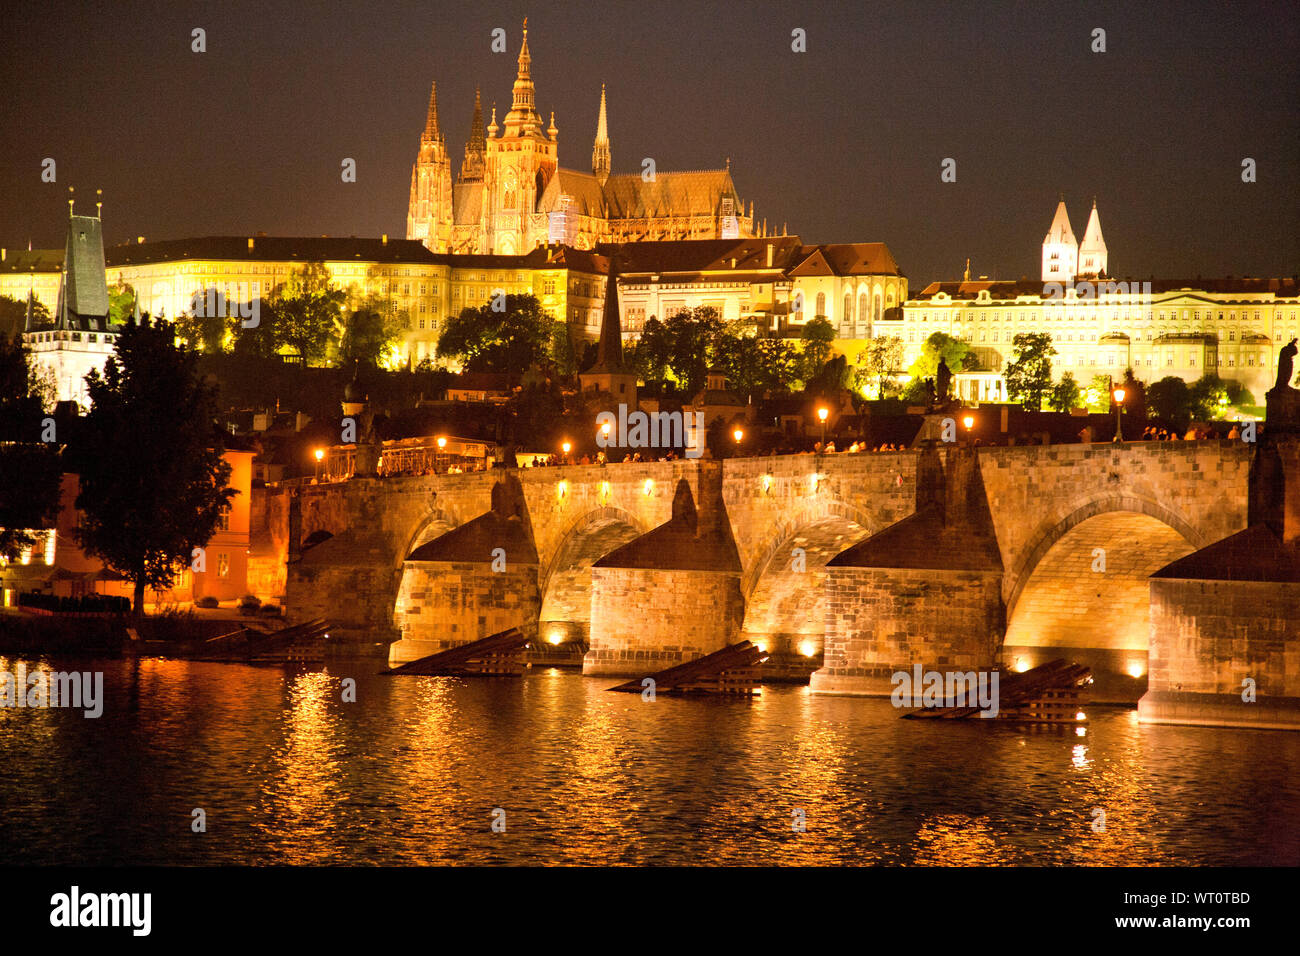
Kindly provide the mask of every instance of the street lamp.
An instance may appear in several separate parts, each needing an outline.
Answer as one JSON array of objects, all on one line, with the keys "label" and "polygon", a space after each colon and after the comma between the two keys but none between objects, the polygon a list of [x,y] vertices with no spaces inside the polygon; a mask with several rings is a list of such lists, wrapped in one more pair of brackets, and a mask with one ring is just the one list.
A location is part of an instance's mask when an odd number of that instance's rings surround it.
[{"label": "street lamp", "polygon": [[314,450],[314,455],[316,463],[316,479],[318,483],[321,476],[321,465],[325,455],[325,451],[321,447]]},{"label": "street lamp", "polygon": [[564,464],[569,464],[569,455],[572,447],[569,441],[565,440],[561,446],[564,458]]},{"label": "street lamp", "polygon": [[963,419],[963,424],[967,432],[968,442],[971,438],[971,434],[975,420],[973,416],[967,414]]},{"label": "street lamp", "polygon": [[817,408],[817,414],[822,426],[822,434],[821,441],[822,451],[825,452],[826,442],[826,422],[830,411],[824,406]]},{"label": "street lamp", "polygon": [[1119,442],[1123,441],[1121,416],[1123,408],[1123,403],[1125,396],[1125,390],[1121,387],[1116,387],[1113,391],[1113,396],[1116,408],[1116,431],[1114,441]]},{"label": "street lamp", "polygon": [[733,437],[737,447],[737,452],[739,452],[741,443],[744,436],[744,432],[742,428],[736,427],[733,432]]}]

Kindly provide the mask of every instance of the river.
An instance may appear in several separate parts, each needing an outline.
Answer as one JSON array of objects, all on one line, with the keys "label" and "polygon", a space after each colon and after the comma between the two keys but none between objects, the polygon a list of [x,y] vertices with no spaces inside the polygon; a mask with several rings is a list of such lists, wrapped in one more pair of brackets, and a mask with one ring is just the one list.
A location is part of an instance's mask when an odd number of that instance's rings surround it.
[{"label": "river", "polygon": [[[1086,728],[1022,727],[999,721],[904,721],[886,700],[811,696],[805,687],[769,686],[757,700],[679,699],[607,693],[612,681],[549,668],[515,679],[379,677],[374,661],[294,669],[149,659],[85,661],[59,659],[25,666],[104,672],[105,704],[101,718],[63,709],[0,708],[0,852],[5,862],[37,864],[551,864],[1223,865],[1300,864],[1300,733],[1139,725],[1133,710],[1093,708]],[[0,671],[15,672],[17,658],[0,656]],[[345,678],[355,679],[355,701],[345,700]],[[206,829],[194,832],[199,809]]]}]

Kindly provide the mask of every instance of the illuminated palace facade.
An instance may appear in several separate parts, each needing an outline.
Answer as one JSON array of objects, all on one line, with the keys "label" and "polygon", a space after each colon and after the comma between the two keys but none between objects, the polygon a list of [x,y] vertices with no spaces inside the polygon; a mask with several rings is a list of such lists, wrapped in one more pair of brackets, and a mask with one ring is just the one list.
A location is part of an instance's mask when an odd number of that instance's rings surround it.
[{"label": "illuminated palace facade", "polygon": [[457,180],[453,186],[451,159],[438,118],[436,81],[432,87],[426,120],[412,172],[406,238],[421,242],[432,252],[517,255],[551,242],[589,251],[600,242],[740,238],[756,235],[753,204],[747,214],[731,178],[730,161],[724,169],[676,172],[657,171],[648,159],[636,173],[613,175],[605,92],[602,86],[590,171],[562,168],[558,162],[558,131],[553,112],[546,126],[537,109],[525,20],[511,107],[498,127],[495,105],[485,132],[478,93],[469,137]]},{"label": "illuminated palace facade", "polygon": [[1051,360],[1057,381],[1068,371],[1085,388],[1097,374],[1121,379],[1130,366],[1138,379],[1149,383],[1171,375],[1191,382],[1209,373],[1248,387],[1258,404],[1274,382],[1278,350],[1300,333],[1300,285],[1295,278],[1233,278],[1206,280],[1114,280],[1108,276],[1108,255],[1094,202],[1082,242],[1076,242],[1062,198],[1043,244],[1041,281],[1003,281],[980,279],[932,283],[903,303],[903,308],[875,325],[875,334],[902,338],[905,369],[917,358],[928,335],[940,331],[970,343],[979,368],[954,376],[961,398],[977,401],[1005,401],[1004,363],[1010,358],[1015,334],[1047,332],[1058,355]]}]

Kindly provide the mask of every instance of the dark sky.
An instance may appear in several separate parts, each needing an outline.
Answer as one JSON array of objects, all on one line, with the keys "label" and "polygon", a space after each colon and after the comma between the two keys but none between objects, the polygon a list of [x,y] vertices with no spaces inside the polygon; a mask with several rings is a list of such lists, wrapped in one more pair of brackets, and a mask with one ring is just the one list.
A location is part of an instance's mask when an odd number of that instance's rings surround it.
[{"label": "dark sky", "polygon": [[[527,13],[539,112],[557,114],[561,165],[588,170],[601,81],[607,83],[614,171],[633,172],[651,156],[660,170],[717,167],[730,155],[737,188],[775,228],[784,221],[808,242],[886,241],[916,289],[932,279],[958,277],[967,255],[976,274],[1034,277],[1058,192],[1065,191],[1075,232],[1081,238],[1091,197],[1097,195],[1113,275],[1295,275],[1300,269],[1300,9],[1297,3],[1117,3],[637,2],[160,2],[9,4],[0,46],[0,246],[60,246],[68,184],[88,203],[103,188],[107,241],[220,234],[404,235],[409,179],[432,78],[438,80],[440,116],[457,172],[478,82],[486,104],[508,110],[522,19]],[[507,29],[508,53],[490,52],[491,29]],[[342,158],[356,158],[358,182],[340,182]],[[957,183],[939,181],[943,158],[957,159]],[[57,160],[57,184],[39,180],[44,157]],[[790,52],[793,28],[807,30],[807,53]],[[207,53],[189,50],[194,27],[207,30]],[[1244,157],[1258,161],[1257,183],[1240,180]],[[1107,53],[1091,53],[1091,31],[1105,28]]]}]

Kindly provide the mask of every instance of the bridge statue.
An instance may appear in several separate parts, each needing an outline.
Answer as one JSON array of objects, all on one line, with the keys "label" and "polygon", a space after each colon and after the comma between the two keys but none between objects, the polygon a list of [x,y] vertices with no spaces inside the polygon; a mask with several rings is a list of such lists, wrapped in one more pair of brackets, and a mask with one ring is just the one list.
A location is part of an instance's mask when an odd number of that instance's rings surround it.
[{"label": "bridge statue", "polygon": [[1300,430],[1300,389],[1293,388],[1290,384],[1293,377],[1297,352],[1297,338],[1293,339],[1279,351],[1278,373],[1275,385],[1266,395],[1266,419],[1271,432],[1285,431],[1291,432]]},{"label": "bridge statue", "polygon": [[945,359],[941,357],[936,372],[936,401],[939,406],[947,405],[950,397],[952,373]]}]

